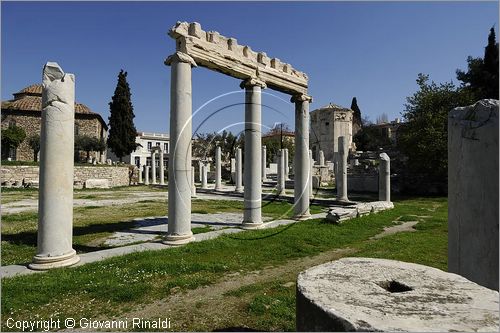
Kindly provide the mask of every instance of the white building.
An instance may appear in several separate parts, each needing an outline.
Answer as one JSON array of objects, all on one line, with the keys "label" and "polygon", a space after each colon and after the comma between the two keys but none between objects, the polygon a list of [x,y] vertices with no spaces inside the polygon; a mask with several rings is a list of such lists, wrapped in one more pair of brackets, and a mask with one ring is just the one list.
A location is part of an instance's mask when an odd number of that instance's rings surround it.
[{"label": "white building", "polygon": [[[160,147],[164,154],[164,160],[163,162],[166,170],[168,166],[169,140],[169,135],[162,133],[138,132],[136,139],[136,143],[140,145],[129,155],[123,157],[122,161],[126,163],[133,164],[139,167],[146,165],[151,166],[151,149],[154,147]],[[108,148],[108,157],[114,161],[119,161],[119,159]],[[156,167],[159,167],[159,155],[157,152],[156,157]]]}]

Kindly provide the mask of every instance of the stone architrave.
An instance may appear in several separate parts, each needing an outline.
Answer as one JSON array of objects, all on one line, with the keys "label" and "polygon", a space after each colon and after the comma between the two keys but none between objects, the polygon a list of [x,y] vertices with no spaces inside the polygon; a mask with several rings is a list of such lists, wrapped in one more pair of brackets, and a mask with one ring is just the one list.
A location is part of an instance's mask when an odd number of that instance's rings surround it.
[{"label": "stone architrave", "polygon": [[191,174],[191,197],[195,198],[196,197],[197,197],[195,181],[195,169],[196,168],[192,167]]},{"label": "stone architrave", "polygon": [[150,166],[145,165],[144,167],[145,175],[145,185],[150,185],[149,178],[150,170]]},{"label": "stone architrave", "polygon": [[290,171],[289,164],[289,155],[288,150],[286,147],[284,150],[284,162],[285,176],[285,180],[290,180],[289,175],[289,169]]},{"label": "stone architrave", "polygon": [[192,133],[192,93],[191,70],[197,64],[188,54],[177,52],[166,59],[165,64],[171,66],[170,129],[170,144],[168,200],[168,231],[163,243],[170,245],[179,245],[188,243],[194,239],[191,229],[191,195]]},{"label": "stone architrave", "polygon": [[201,187],[203,189],[207,189],[208,187],[207,183],[209,182],[207,180],[208,176],[207,172],[208,173],[207,169],[208,169],[206,165],[204,163],[202,166],[202,171],[201,176],[202,174]]},{"label": "stone architrave", "polygon": [[286,174],[285,167],[286,169],[285,160],[285,149],[279,149],[278,152],[278,174],[277,181],[278,179],[277,186],[277,195],[280,196],[285,195]]},{"label": "stone architrave", "polygon": [[151,162],[152,184],[157,184],[157,182],[156,177],[157,179],[156,170],[156,152],[157,151],[153,150],[151,152]]},{"label": "stone architrave", "polygon": [[215,186],[215,190],[218,191],[222,189],[221,178],[221,147],[217,145],[216,150],[215,159],[216,163],[215,167],[216,171]]},{"label": "stone architrave", "polygon": [[325,161],[324,154],[322,150],[320,150],[319,153],[319,166],[325,166]]},{"label": "stone architrave", "polygon": [[379,201],[384,201],[391,202],[390,171],[390,160],[389,156],[385,153],[381,153],[379,156],[380,160],[379,161]]},{"label": "stone architrave", "polygon": [[488,288],[498,290],[499,286],[499,155],[499,100],[485,99],[477,102],[473,105],[454,109],[448,115],[448,270],[461,275],[475,282]]},{"label": "stone architrave", "polygon": [[236,177],[235,181],[236,185],[235,190],[236,192],[241,193],[243,192],[242,179],[243,179],[242,170],[242,152],[241,148],[237,148],[236,151]]},{"label": "stone architrave", "polygon": [[164,154],[162,149],[160,149],[159,152],[160,173],[160,185],[164,185],[165,183],[165,176],[164,159]]},{"label": "stone architrave", "polygon": [[348,139],[344,136],[340,136],[338,139],[338,150],[339,148],[338,157],[338,162],[337,160],[338,165],[337,170],[338,168],[338,174],[336,186],[337,188],[337,201],[348,201],[347,190],[347,168],[348,146]]},{"label": "stone architrave", "polygon": [[141,165],[139,165],[138,170],[138,183],[142,184],[143,182],[143,171],[142,171],[143,169]]},{"label": "stone architrave", "polygon": [[262,172],[262,182],[266,182],[267,180],[267,172],[266,168],[267,162],[266,160],[267,156],[266,157],[267,152],[267,148],[264,144],[262,147],[262,159],[261,164],[262,164],[261,168]]},{"label": "stone architrave", "polygon": [[261,139],[262,135],[261,128],[261,89],[266,88],[266,84],[254,78],[242,81],[241,88],[245,88],[245,142],[244,175],[245,179],[244,196],[244,214],[242,227],[246,229],[252,229],[262,227],[261,203],[262,185],[261,180],[262,176],[261,167]]},{"label": "stone architrave", "polygon": [[37,252],[28,268],[36,270],[42,270],[73,265],[81,260],[72,247],[73,217],[74,137],[75,101],[75,78],[73,74],[63,72],[56,62],[47,62],[43,69],[42,112],[40,150],[41,148],[39,179],[39,202]]}]

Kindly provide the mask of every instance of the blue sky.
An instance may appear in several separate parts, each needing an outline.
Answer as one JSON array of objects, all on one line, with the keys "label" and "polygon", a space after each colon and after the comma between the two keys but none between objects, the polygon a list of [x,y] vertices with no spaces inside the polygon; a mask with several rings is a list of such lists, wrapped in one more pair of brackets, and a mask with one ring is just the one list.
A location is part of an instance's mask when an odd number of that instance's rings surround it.
[{"label": "blue sky", "polygon": [[[498,28],[498,2],[220,2],[1,2],[1,86],[2,100],[11,99],[13,93],[30,84],[40,82],[42,67],[46,61],[57,61],[63,69],[76,75],[76,96],[78,101],[87,105],[107,121],[109,114],[109,102],[116,86],[117,75],[121,68],[127,70],[134,108],[136,128],[141,131],[169,132],[170,68],[163,64],[164,59],[174,52],[174,42],[166,33],[177,21],[200,22],[204,30],[214,30],[228,37],[236,37],[241,45],[250,45],[253,50],[266,52],[269,57],[277,57],[309,75],[309,91],[314,99],[310,110],[326,105],[330,102],[349,107],[355,95],[363,115],[373,119],[385,112],[391,120],[401,116],[406,98],[417,90],[416,80],[418,72],[427,73],[436,82],[452,81],[456,83],[455,72],[457,68],[465,69],[467,56],[482,56],[490,27]],[[193,112],[215,97],[228,94],[205,106],[193,117],[193,128],[200,132],[217,131],[225,127],[235,132],[242,130],[244,96],[238,80],[201,68],[194,68],[193,73]],[[282,121],[294,127],[294,108],[287,95],[267,89],[263,98],[263,125],[269,126]],[[221,108],[214,116],[207,117]]]}]

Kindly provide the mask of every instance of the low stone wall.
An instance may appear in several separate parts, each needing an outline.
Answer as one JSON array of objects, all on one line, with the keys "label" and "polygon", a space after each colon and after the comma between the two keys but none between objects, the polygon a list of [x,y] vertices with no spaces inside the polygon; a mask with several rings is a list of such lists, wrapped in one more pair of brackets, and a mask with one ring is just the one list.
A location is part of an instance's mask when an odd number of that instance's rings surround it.
[{"label": "low stone wall", "polygon": [[[75,170],[74,178],[75,186],[81,187],[81,184],[84,184],[87,179],[107,179],[111,187],[121,186],[125,186],[129,185],[129,170],[128,166],[75,166],[74,170]],[[39,166],[1,166],[1,184],[4,185],[5,183],[12,184],[16,183],[19,184],[38,183],[39,179]]]}]

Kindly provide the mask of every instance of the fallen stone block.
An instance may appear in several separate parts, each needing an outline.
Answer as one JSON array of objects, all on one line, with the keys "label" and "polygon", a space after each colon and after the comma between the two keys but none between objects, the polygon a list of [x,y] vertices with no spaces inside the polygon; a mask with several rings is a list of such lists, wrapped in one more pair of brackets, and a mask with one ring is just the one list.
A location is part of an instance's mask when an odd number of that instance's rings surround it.
[{"label": "fallen stone block", "polygon": [[100,188],[105,189],[110,188],[109,181],[108,179],[87,179],[85,182],[85,183],[84,187],[88,189],[91,188]]}]

